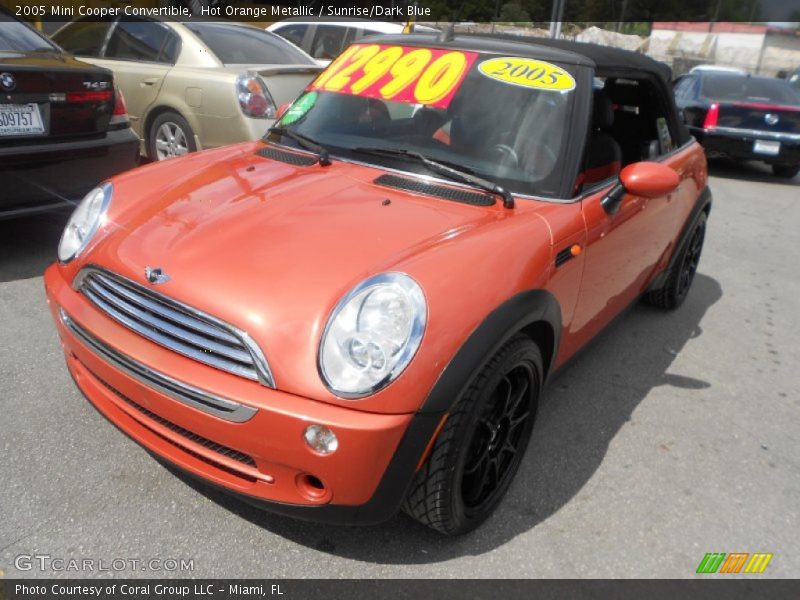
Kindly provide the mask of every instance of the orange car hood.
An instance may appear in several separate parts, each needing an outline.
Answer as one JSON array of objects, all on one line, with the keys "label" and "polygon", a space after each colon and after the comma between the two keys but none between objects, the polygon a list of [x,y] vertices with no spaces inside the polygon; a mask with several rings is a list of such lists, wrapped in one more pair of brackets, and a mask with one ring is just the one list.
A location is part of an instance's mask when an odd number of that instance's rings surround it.
[{"label": "orange car hood", "polygon": [[[88,259],[142,283],[145,266],[160,267],[172,278],[157,290],[247,330],[262,346],[275,371],[281,371],[274,347],[296,360],[301,346],[315,348],[333,305],[355,284],[374,273],[395,269],[415,273],[402,265],[422,253],[435,250],[479,228],[503,220],[509,213],[499,202],[490,207],[477,207],[379,186],[372,182],[383,171],[337,161],[329,167],[298,167],[262,158],[252,152],[260,146],[251,144],[202,153],[174,165],[163,163],[132,172],[117,179],[110,218],[118,224],[90,253]],[[470,268],[448,262],[443,272]],[[282,387],[280,372],[275,373],[277,383]],[[127,204],[124,198],[137,198]]]}]

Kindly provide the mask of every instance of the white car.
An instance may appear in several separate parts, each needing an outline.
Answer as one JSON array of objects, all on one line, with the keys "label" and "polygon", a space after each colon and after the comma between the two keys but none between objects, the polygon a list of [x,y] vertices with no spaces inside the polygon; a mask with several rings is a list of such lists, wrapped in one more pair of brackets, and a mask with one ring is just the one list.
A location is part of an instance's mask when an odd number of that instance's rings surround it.
[{"label": "white car", "polygon": [[[384,22],[359,19],[345,19],[337,21],[306,20],[302,18],[290,18],[275,23],[267,27],[267,31],[275,33],[298,46],[312,56],[321,66],[326,66],[346,47],[351,43],[367,36],[378,34],[398,34],[403,32],[405,24],[397,22]],[[420,33],[434,33],[439,31],[435,28],[420,25],[414,25],[414,31]]]}]

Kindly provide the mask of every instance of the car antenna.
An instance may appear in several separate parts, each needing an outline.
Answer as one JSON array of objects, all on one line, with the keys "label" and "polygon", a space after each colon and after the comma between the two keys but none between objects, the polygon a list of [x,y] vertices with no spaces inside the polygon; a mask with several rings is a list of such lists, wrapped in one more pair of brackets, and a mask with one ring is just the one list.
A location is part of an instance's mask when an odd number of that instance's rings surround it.
[{"label": "car antenna", "polygon": [[437,38],[437,42],[444,43],[452,41],[455,36],[455,26],[457,22],[461,20],[464,8],[467,0],[462,0],[462,2],[455,17],[445,29],[441,32]]}]

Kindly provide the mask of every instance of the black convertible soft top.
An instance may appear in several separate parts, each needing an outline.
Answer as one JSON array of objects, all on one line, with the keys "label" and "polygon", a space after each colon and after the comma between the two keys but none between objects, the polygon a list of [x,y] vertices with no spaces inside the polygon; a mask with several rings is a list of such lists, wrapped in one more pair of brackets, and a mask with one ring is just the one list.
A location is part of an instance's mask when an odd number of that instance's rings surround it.
[{"label": "black convertible soft top", "polygon": [[601,73],[610,72],[638,71],[654,74],[668,84],[671,79],[671,70],[669,66],[642,54],[608,46],[563,40],[505,34],[464,34],[458,33],[450,40],[442,43],[437,41],[438,36],[434,34],[388,35],[370,36],[370,41],[391,41],[396,43],[400,37],[405,45],[427,45],[440,46],[444,45],[466,50],[532,57],[591,67]]}]

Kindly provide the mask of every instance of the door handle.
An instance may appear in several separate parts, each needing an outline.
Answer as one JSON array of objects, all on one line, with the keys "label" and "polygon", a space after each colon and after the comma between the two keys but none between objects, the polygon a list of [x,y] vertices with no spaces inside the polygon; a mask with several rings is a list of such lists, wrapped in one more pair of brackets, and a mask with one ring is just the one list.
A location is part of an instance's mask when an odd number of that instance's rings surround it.
[{"label": "door handle", "polygon": [[160,78],[156,77],[152,77],[154,78],[148,78],[141,81],[141,85],[146,86],[151,86],[155,84],[159,81]]}]

